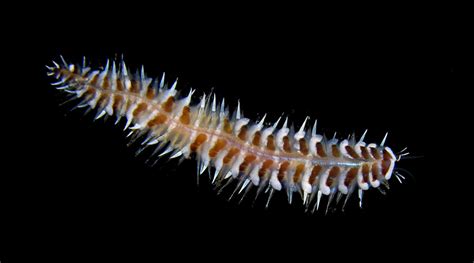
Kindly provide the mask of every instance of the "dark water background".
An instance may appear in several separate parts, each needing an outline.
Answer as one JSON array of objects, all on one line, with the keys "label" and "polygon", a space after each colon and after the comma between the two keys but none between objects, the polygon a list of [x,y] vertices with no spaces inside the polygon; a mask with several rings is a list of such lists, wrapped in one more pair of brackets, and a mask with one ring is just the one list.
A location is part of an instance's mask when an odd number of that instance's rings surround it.
[{"label": "dark water background", "polygon": [[[466,254],[470,242],[459,241],[473,229],[462,226],[468,221],[465,211],[473,207],[449,200],[462,192],[461,174],[446,174],[447,163],[433,159],[452,150],[446,134],[456,122],[447,111],[464,104],[455,87],[464,84],[462,77],[467,71],[457,60],[456,48],[439,46],[440,36],[417,27],[391,25],[371,28],[346,25],[329,30],[301,17],[301,22],[257,23],[238,22],[222,25],[217,21],[200,24],[191,19],[178,25],[167,19],[156,19],[148,31],[120,27],[120,23],[82,25],[78,20],[69,26],[27,37],[30,48],[22,47],[22,52],[9,54],[21,63],[11,65],[19,74],[8,87],[15,90],[17,100],[6,102],[12,122],[5,123],[4,130],[15,135],[4,137],[4,144],[14,146],[5,162],[14,169],[2,172],[0,189],[1,233],[3,262],[19,262],[26,258],[57,261],[126,258],[154,261],[177,261],[190,256],[193,260],[270,260],[288,257],[292,260],[321,261],[321,257],[332,259],[368,260],[409,259],[415,256],[423,259]],[[102,66],[107,58],[124,56],[129,66],[135,70],[144,63],[147,75],[158,77],[164,70],[169,81],[179,77],[178,88],[186,93],[190,87],[197,89],[196,98],[212,89],[234,109],[239,98],[246,118],[256,119],[268,112],[267,120],[276,120],[284,111],[297,126],[308,116],[318,119],[318,130],[330,136],[335,132],[342,138],[353,132],[359,135],[368,127],[367,141],[379,143],[387,130],[389,134],[387,144],[396,152],[407,146],[412,155],[424,158],[403,161],[396,164],[412,173],[402,186],[392,177],[392,188],[385,197],[374,190],[365,195],[364,209],[359,210],[355,195],[345,213],[336,212],[326,216],[305,214],[298,196],[291,207],[283,193],[273,200],[269,210],[265,210],[263,197],[252,209],[250,197],[239,206],[236,201],[227,202],[228,194],[217,196],[204,173],[199,188],[196,184],[196,163],[192,159],[182,163],[161,161],[154,168],[144,164],[146,156],[134,157],[136,148],[126,146],[125,133],[111,121],[92,121],[93,115],[83,116],[82,112],[69,112],[70,106],[59,106],[64,96],[50,87],[44,66],[61,54],[69,61],[79,63],[85,55],[93,65]]]}]

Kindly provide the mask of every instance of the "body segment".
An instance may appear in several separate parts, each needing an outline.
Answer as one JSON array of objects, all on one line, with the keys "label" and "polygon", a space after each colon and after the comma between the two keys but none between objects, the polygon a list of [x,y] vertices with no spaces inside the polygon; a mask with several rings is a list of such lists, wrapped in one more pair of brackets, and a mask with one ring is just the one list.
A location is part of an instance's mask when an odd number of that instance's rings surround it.
[{"label": "body segment", "polygon": [[144,137],[143,146],[156,148],[159,155],[169,154],[171,158],[188,158],[195,156],[198,162],[199,174],[213,167],[212,181],[218,185],[224,187],[224,181],[238,181],[236,190],[248,192],[251,187],[257,187],[257,195],[264,190],[269,192],[269,201],[275,191],[286,190],[290,203],[294,192],[300,193],[304,202],[308,207],[312,202],[317,210],[322,195],[329,195],[331,200],[336,193],[339,199],[344,195],[348,197],[358,188],[360,196],[362,191],[385,184],[392,174],[397,159],[392,150],[384,145],[368,144],[364,142],[364,135],[356,141],[355,135],[343,140],[329,139],[316,133],[316,122],[311,128],[307,128],[307,117],[297,132],[292,132],[288,127],[288,119],[282,121],[280,117],[273,125],[265,126],[265,116],[260,120],[254,122],[242,116],[239,104],[231,117],[223,99],[219,104],[215,95],[208,96],[204,95],[195,106],[190,103],[195,90],[182,97],[177,95],[177,80],[169,87],[164,80],[164,75],[160,80],[147,78],[143,69],[140,74],[131,75],[124,62],[118,64],[108,62],[104,69],[93,70],[85,65],[81,66],[64,64],[48,67],[49,73],[60,81],[52,84],[82,100],[81,106],[97,110],[97,118],[108,115],[126,119],[125,127],[138,137]]}]

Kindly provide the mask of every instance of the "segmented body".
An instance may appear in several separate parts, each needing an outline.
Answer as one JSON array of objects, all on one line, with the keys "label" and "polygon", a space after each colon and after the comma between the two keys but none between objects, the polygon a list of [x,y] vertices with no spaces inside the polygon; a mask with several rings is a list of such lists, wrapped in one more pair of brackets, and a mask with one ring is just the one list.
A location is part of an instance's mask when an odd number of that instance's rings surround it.
[{"label": "segmented body", "polygon": [[307,118],[296,133],[288,128],[288,118],[279,128],[280,118],[271,127],[264,124],[265,117],[256,123],[244,118],[240,112],[240,103],[231,117],[223,102],[217,103],[215,95],[203,96],[198,104],[190,105],[194,89],[186,96],[179,98],[176,89],[177,81],[169,87],[164,81],[164,76],[159,80],[146,77],[143,68],[141,74],[131,75],[124,62],[120,62],[118,70],[115,63],[107,64],[104,69],[94,70],[86,66],[64,64],[48,67],[48,74],[60,80],[52,84],[84,101],[80,106],[97,110],[97,118],[107,115],[126,118],[125,128],[129,128],[138,137],[146,137],[141,145],[157,147],[155,152],[160,155],[169,154],[171,158],[196,156],[199,163],[198,170],[200,175],[208,168],[213,167],[212,181],[222,187],[237,179],[236,191],[248,193],[252,187],[257,188],[256,195],[264,191],[269,193],[268,204],[274,192],[285,189],[290,203],[294,192],[299,192],[307,207],[314,203],[313,211],[318,208],[321,196],[329,195],[329,204],[336,194],[338,202],[345,194],[345,203],[350,195],[358,188],[360,199],[363,192],[371,187],[376,188],[390,179],[397,158],[389,147],[384,146],[384,140],[381,145],[367,144],[363,141],[364,136],[356,141],[355,136],[340,141],[335,138],[329,140],[325,137],[316,133],[316,121],[311,129],[306,127]]}]

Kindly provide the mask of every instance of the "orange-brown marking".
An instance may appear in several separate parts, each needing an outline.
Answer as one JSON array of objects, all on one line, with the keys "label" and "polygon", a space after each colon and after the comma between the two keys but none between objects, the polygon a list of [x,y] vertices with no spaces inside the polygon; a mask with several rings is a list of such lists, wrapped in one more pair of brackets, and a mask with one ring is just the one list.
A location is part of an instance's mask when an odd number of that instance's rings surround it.
[{"label": "orange-brown marking", "polygon": [[266,146],[268,150],[273,151],[275,151],[276,148],[275,147],[274,136],[273,135],[269,135],[267,138],[267,146]]},{"label": "orange-brown marking", "polygon": [[124,90],[124,86],[121,80],[122,79],[117,79],[116,82],[116,87],[117,91],[122,91]]},{"label": "orange-brown marking", "polygon": [[145,111],[146,111],[147,107],[147,104],[143,102],[139,104],[138,104],[134,111],[133,112],[133,116],[136,117],[137,117]]},{"label": "orange-brown marking", "polygon": [[365,158],[366,160],[370,160],[371,158],[369,152],[366,147],[362,146],[359,148],[361,148],[361,152],[364,159]]},{"label": "orange-brown marking", "polygon": [[372,174],[372,181],[376,181],[377,179],[378,177],[379,179],[380,173],[379,168],[377,163],[373,163],[371,168]]},{"label": "orange-brown marking", "polygon": [[242,172],[246,170],[249,165],[254,161],[255,161],[257,157],[255,155],[251,154],[247,155],[244,159],[243,163],[239,166],[239,170]]},{"label": "orange-brown marking", "polygon": [[170,112],[172,111],[175,100],[172,96],[168,98],[167,101],[162,104],[162,107],[164,111],[169,113]]},{"label": "orange-brown marking", "polygon": [[382,174],[383,176],[387,176],[388,171],[391,164],[393,160],[392,161],[392,157],[389,153],[389,152],[384,149],[383,152],[383,161],[381,162]]},{"label": "orange-brown marking", "polygon": [[158,115],[149,121],[148,120],[147,126],[151,128],[155,126],[160,125],[166,122],[167,118],[167,116],[163,114],[158,114]]},{"label": "orange-brown marking", "polygon": [[302,137],[299,141],[300,152],[304,155],[307,155],[309,152],[306,140],[303,138]]},{"label": "orange-brown marking", "polygon": [[147,92],[146,95],[147,99],[151,99],[150,100],[155,98],[156,94],[156,92],[155,88],[152,88],[154,87],[150,84],[147,88]]},{"label": "orange-brown marking", "polygon": [[224,119],[224,131],[229,134],[231,134],[233,129],[232,130],[232,126],[229,120],[228,119]]},{"label": "orange-brown marking", "polygon": [[388,151],[384,149],[383,152],[383,159],[386,160],[391,160],[392,158],[392,157]]},{"label": "orange-brown marking", "polygon": [[180,121],[181,123],[186,125],[190,124],[190,108],[189,106],[185,106],[184,108],[183,106],[182,115],[180,117]]},{"label": "orange-brown marking", "polygon": [[139,93],[140,90],[138,81],[136,80],[131,80],[131,83],[130,92]]},{"label": "orange-brown marking", "polygon": [[283,150],[286,152],[291,153],[291,149],[290,140],[288,136],[284,136],[283,139]]},{"label": "orange-brown marking", "polygon": [[110,85],[108,77],[105,77],[103,81],[102,88],[105,90],[109,89]]},{"label": "orange-brown marking", "polygon": [[335,144],[334,144],[331,146],[332,150],[332,155],[337,158],[341,157],[341,153],[337,145]]},{"label": "orange-brown marking", "polygon": [[345,148],[347,152],[351,157],[355,159],[360,158],[360,157],[356,152],[353,147],[352,147],[348,145],[346,146],[345,147]]},{"label": "orange-brown marking", "polygon": [[385,160],[385,159],[381,161],[382,174],[384,177],[388,175],[387,174],[388,172],[392,161],[390,160]]},{"label": "orange-brown marking", "polygon": [[259,171],[259,177],[260,177],[264,176],[269,168],[273,163],[273,161],[271,160],[265,160],[262,165],[262,166]]},{"label": "orange-brown marking", "polygon": [[349,186],[356,177],[359,169],[360,168],[354,167],[350,169],[349,170],[346,175],[344,182],[345,187],[346,186]]},{"label": "orange-brown marking", "polygon": [[295,183],[299,182],[301,175],[305,167],[305,165],[303,164],[298,164],[296,168],[295,173],[293,177],[293,182]]},{"label": "orange-brown marking", "polygon": [[122,107],[123,101],[123,96],[121,95],[116,94],[115,96],[114,94],[114,101],[112,106],[114,110],[114,111],[118,111]]},{"label": "orange-brown marking", "polygon": [[196,152],[199,147],[200,146],[207,140],[207,136],[204,134],[198,134],[196,138],[192,144],[191,144],[190,148],[192,152]]},{"label": "orange-brown marking", "polygon": [[326,185],[329,187],[331,187],[335,181],[336,177],[338,176],[340,172],[340,169],[337,165],[330,170],[328,177],[326,181]]},{"label": "orange-brown marking", "polygon": [[317,142],[319,143],[316,143],[317,154],[321,157],[326,157],[327,155],[325,151],[322,143],[321,142]]},{"label": "orange-brown marking", "polygon": [[223,163],[226,164],[230,162],[235,155],[239,153],[240,150],[237,148],[231,148],[227,154],[223,159]]},{"label": "orange-brown marking", "polygon": [[309,180],[309,184],[314,185],[312,184],[316,181],[317,177],[321,171],[322,169],[322,167],[318,165],[317,165],[313,167]]},{"label": "orange-brown marking", "polygon": [[290,164],[288,161],[283,162],[280,166],[280,170],[279,168],[278,176],[277,177],[280,182],[282,181]]},{"label": "orange-brown marking", "polygon": [[368,181],[370,170],[370,168],[368,164],[366,163],[365,162],[362,166],[362,172],[363,178],[363,182],[367,183]]},{"label": "orange-brown marking", "polygon": [[260,143],[261,135],[260,131],[257,131],[254,135],[253,142],[252,140],[253,145],[258,146],[260,146]]},{"label": "orange-brown marking", "polygon": [[238,138],[245,141],[247,136],[247,125],[243,125],[240,130],[238,136]]},{"label": "orange-brown marking", "polygon": [[218,139],[215,143],[213,147],[210,149],[209,154],[210,157],[213,158],[226,146],[227,142],[226,140],[222,139]]},{"label": "orange-brown marking", "polygon": [[372,148],[370,148],[372,156],[376,159],[378,160],[382,159],[382,157],[378,150],[375,148],[370,147]]}]

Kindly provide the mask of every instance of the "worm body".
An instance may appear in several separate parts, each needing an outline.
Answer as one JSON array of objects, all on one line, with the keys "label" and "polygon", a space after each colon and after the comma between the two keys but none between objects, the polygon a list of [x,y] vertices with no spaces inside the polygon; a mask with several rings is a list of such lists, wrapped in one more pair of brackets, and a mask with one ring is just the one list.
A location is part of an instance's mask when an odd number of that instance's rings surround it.
[{"label": "worm body", "polygon": [[55,77],[58,81],[51,84],[82,102],[77,106],[97,111],[96,119],[107,115],[126,120],[125,129],[129,129],[132,138],[143,138],[140,144],[144,148],[153,147],[155,156],[169,156],[169,158],[196,158],[198,163],[198,176],[209,168],[212,182],[221,189],[235,181],[235,188],[233,194],[241,194],[244,198],[250,191],[254,191],[256,198],[263,193],[267,194],[267,206],[275,192],[286,192],[290,204],[295,192],[299,193],[308,211],[318,211],[322,196],[328,196],[328,207],[333,199],[339,201],[344,200],[344,207],[349,197],[356,191],[361,201],[363,191],[383,185],[388,186],[397,158],[390,148],[384,145],[386,136],[379,145],[372,143],[368,144],[364,142],[365,133],[358,139],[353,135],[346,139],[328,138],[316,133],[316,122],[310,126],[307,117],[295,132],[288,127],[288,120],[281,117],[274,123],[267,124],[264,117],[256,121],[252,121],[242,116],[239,102],[231,115],[223,100],[217,101],[215,94],[201,96],[198,104],[192,104],[192,97],[195,91],[191,89],[185,96],[179,96],[177,90],[177,80],[169,86],[165,81],[164,77],[155,79],[148,78],[143,69],[138,74],[131,74],[123,61],[119,63],[108,61],[104,68],[94,69],[84,65],[67,64],[64,60],[61,65],[57,63],[48,67],[48,75]]}]

